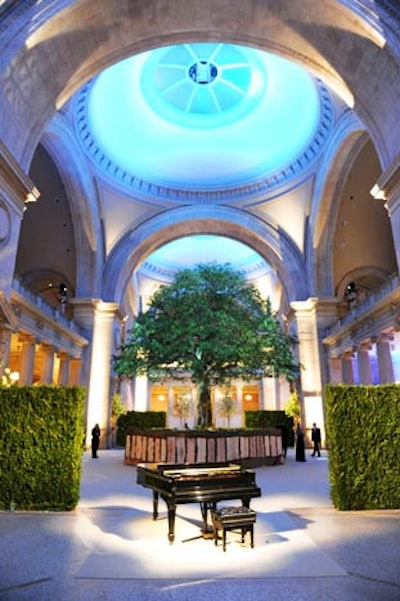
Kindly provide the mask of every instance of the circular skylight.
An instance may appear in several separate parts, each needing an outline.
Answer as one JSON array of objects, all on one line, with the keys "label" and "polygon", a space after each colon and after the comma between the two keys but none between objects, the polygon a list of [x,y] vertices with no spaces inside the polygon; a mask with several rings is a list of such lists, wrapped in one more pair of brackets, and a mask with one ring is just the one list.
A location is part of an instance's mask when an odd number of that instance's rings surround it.
[{"label": "circular skylight", "polygon": [[219,43],[195,43],[158,49],[150,53],[143,66],[141,76],[141,88],[148,105],[162,118],[188,128],[205,129],[223,127],[249,114],[265,95],[267,75],[263,61],[259,60],[259,53],[252,50]]},{"label": "circular skylight", "polygon": [[302,68],[277,56],[246,47],[217,43],[195,43],[161,48],[131,57],[109,68],[82,89],[77,99],[77,124],[84,147],[95,164],[111,177],[145,195],[181,200],[183,194],[187,193],[187,200],[224,200],[225,193],[251,196],[253,187],[259,192],[293,177],[306,168],[319,154],[331,128],[333,113],[327,90]]}]

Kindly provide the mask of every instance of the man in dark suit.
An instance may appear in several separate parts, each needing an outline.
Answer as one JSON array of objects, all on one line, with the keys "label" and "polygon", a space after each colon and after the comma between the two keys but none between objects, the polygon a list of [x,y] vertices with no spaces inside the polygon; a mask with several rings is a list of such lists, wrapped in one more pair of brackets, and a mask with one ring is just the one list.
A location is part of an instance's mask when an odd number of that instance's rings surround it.
[{"label": "man in dark suit", "polygon": [[311,456],[315,456],[317,453],[319,457],[321,456],[320,452],[321,436],[320,428],[317,427],[316,423],[313,423],[312,432],[311,438],[314,446],[313,452]]}]

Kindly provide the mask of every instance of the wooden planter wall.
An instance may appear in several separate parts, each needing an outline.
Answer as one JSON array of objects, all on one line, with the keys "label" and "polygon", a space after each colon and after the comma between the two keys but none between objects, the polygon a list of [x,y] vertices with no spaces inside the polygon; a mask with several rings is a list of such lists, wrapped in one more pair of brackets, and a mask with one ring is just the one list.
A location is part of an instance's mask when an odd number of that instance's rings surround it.
[{"label": "wooden planter wall", "polygon": [[208,431],[204,432],[161,430],[134,430],[128,433],[126,440],[125,455],[125,464],[134,465],[141,463],[214,463],[234,461],[239,462],[246,467],[253,467],[282,463],[282,444],[281,431],[274,429],[264,430]]}]

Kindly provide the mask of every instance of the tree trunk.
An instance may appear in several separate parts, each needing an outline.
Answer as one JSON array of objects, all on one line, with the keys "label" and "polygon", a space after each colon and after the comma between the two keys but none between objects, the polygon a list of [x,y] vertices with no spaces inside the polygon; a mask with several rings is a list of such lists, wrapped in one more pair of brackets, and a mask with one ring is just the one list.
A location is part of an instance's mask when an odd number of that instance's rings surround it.
[{"label": "tree trunk", "polygon": [[197,424],[199,428],[204,429],[208,428],[212,426],[212,419],[211,396],[211,392],[209,384],[205,381],[200,381],[198,388],[198,417]]}]

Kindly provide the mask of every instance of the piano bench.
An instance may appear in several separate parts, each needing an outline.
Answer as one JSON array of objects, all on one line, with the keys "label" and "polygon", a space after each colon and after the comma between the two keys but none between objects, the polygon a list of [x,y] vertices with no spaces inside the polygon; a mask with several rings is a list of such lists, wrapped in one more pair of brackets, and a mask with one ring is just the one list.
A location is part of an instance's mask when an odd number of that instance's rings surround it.
[{"label": "piano bench", "polygon": [[223,551],[226,551],[226,532],[232,530],[241,530],[241,542],[244,542],[245,533],[250,532],[250,537],[251,547],[254,548],[254,524],[256,521],[256,512],[246,507],[236,507],[231,506],[218,509],[211,509],[211,516],[213,528],[214,541],[215,545],[218,545],[218,531],[222,530]]}]

